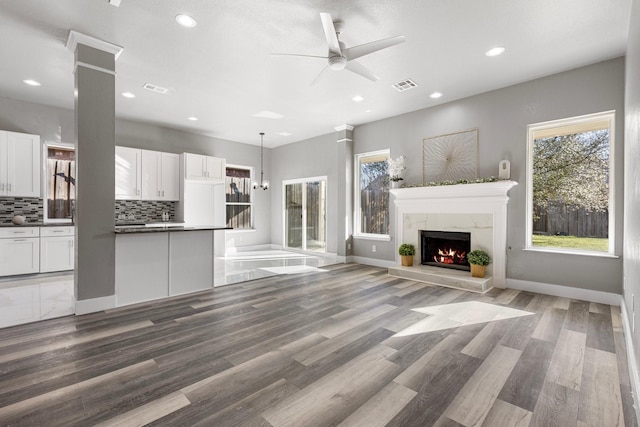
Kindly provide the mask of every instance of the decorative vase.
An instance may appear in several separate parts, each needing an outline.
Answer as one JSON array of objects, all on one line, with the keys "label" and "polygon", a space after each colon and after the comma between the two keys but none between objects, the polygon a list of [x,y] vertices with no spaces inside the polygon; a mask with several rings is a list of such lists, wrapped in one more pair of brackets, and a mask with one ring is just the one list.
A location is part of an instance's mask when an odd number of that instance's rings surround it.
[{"label": "decorative vase", "polygon": [[400,188],[400,181],[392,180],[391,181],[391,188],[393,189]]},{"label": "decorative vase", "polygon": [[486,273],[486,266],[482,265],[470,264],[471,268],[471,276],[474,277],[480,278],[484,278]]},{"label": "decorative vase", "polygon": [[21,225],[25,223],[25,217],[22,215],[14,215],[12,219],[12,223],[16,225]]},{"label": "decorative vase", "polygon": [[413,256],[411,255],[401,255],[401,265],[404,266],[412,266],[413,264]]}]

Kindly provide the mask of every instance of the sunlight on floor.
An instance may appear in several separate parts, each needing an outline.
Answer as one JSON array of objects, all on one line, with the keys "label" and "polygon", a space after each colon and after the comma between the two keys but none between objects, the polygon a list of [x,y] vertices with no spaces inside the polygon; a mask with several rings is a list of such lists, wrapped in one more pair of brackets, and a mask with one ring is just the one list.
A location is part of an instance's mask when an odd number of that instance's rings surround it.
[{"label": "sunlight on floor", "polygon": [[534,313],[496,305],[473,301],[427,307],[415,308],[411,310],[418,312],[432,315],[417,322],[394,335],[394,337],[401,337],[475,324],[525,316],[534,314]]}]

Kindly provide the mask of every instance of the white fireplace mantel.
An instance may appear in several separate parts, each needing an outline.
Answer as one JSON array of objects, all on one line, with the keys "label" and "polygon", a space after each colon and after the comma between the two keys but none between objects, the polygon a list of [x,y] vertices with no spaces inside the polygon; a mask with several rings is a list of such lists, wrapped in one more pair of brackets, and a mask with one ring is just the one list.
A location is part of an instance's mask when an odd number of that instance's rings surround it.
[{"label": "white fireplace mantel", "polygon": [[493,279],[493,285],[502,288],[506,287],[506,248],[508,191],[518,183],[505,180],[496,182],[435,186],[402,188],[389,190],[395,196],[396,218],[396,234],[399,244],[405,241],[404,230],[405,214],[492,214],[492,248],[487,248],[492,258],[492,263],[489,269]]}]

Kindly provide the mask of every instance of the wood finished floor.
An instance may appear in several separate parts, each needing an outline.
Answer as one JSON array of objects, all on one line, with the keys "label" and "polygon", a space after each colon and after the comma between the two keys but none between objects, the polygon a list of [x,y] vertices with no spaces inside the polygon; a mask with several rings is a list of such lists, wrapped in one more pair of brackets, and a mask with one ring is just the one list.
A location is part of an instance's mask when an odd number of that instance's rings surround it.
[{"label": "wood finished floor", "polygon": [[[386,269],[350,264],[328,266],[325,273],[277,276],[167,300],[77,317],[68,317],[0,330],[0,426],[73,426],[303,426],[636,426],[619,308],[513,290],[494,290],[482,295],[389,277]],[[399,337],[392,336],[430,315],[410,309],[473,301],[533,312],[535,314]]]}]

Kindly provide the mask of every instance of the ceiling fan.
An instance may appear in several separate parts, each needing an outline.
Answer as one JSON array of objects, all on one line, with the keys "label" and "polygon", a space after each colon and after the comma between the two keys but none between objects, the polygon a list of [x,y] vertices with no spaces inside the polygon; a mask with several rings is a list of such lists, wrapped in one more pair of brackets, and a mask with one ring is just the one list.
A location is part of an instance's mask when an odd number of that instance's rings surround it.
[{"label": "ceiling fan", "polygon": [[348,48],[339,39],[342,23],[340,20],[333,21],[329,13],[320,13],[322,23],[328,47],[328,51],[327,56],[322,56],[298,54],[289,54],[277,53],[271,55],[306,57],[326,59],[328,63],[322,71],[316,76],[311,85],[316,84],[328,70],[332,70],[337,71],[345,69],[370,80],[374,82],[380,78],[367,68],[355,60],[356,59],[372,53],[401,43],[405,41],[405,37],[401,35],[371,42]]}]

